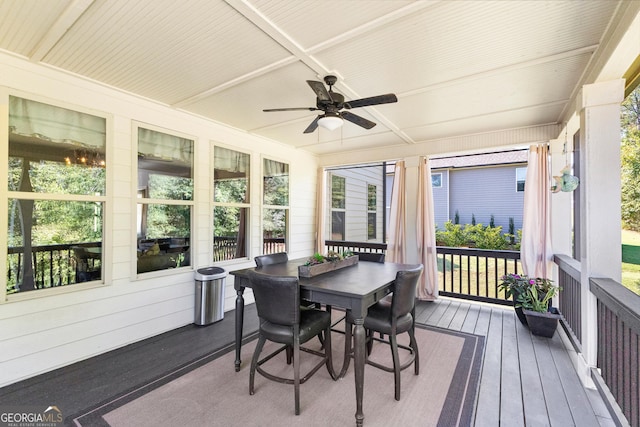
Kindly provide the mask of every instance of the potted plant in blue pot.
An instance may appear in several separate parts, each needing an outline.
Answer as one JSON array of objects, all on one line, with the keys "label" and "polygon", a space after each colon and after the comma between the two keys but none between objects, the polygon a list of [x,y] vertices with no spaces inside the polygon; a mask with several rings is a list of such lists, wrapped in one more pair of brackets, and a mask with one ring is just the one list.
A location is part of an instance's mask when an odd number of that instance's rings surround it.
[{"label": "potted plant in blue pot", "polygon": [[[538,286],[534,284],[528,286],[525,293],[521,294],[518,298],[518,304],[522,309],[523,314],[526,318],[527,324],[532,334],[549,338],[553,337],[559,320],[561,316],[557,309],[550,306],[551,299],[561,291],[559,287],[552,285],[546,287],[544,294],[541,294]],[[545,279],[550,283],[549,279]]]}]

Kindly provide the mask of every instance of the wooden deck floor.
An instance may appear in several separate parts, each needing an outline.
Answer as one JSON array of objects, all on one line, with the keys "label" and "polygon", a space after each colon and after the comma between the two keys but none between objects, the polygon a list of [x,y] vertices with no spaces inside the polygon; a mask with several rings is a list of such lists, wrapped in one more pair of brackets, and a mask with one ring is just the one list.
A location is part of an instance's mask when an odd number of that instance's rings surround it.
[{"label": "wooden deck floor", "polygon": [[552,339],[535,337],[518,321],[512,308],[486,304],[469,303],[447,298],[441,298],[435,303],[420,302],[416,309],[416,322],[486,336],[485,353],[474,426],[506,426],[511,427],[528,426],[611,426],[615,425],[597,391],[583,387],[574,369],[560,335],[560,327]]},{"label": "wooden deck floor", "polygon": [[[597,391],[583,389],[558,332],[552,339],[534,337],[520,324],[511,308],[492,305],[471,303],[445,298],[433,303],[419,302],[416,311],[416,320],[421,323],[486,336],[485,353],[474,426],[481,427],[553,426],[566,427],[615,426]],[[146,383],[232,342],[234,335],[234,312],[228,312],[222,321],[204,328],[189,325],[89,359],[0,389],[0,402],[6,405],[50,404],[52,400],[65,412],[65,425],[71,425],[72,414],[97,406],[107,398],[125,393],[138,385]],[[259,325],[254,304],[245,309],[245,334],[255,331]]]}]

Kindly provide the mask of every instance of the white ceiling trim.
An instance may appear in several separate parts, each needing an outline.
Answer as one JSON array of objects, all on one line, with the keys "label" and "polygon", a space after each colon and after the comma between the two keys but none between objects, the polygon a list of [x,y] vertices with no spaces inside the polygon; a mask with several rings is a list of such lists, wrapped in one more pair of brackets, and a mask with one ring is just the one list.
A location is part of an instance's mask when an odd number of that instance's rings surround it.
[{"label": "white ceiling trim", "polygon": [[74,0],[65,10],[56,21],[45,35],[39,42],[30,54],[29,56],[32,61],[40,62],[45,56],[56,44],[60,39],[85,11],[90,7],[94,0]]}]

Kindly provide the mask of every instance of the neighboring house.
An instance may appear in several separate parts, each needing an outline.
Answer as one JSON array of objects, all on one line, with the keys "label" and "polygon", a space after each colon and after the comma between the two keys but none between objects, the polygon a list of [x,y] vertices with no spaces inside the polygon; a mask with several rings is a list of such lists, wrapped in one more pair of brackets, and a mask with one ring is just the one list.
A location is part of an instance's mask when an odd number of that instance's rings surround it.
[{"label": "neighboring house", "polygon": [[327,178],[327,200],[325,214],[325,240],[337,240],[371,242],[383,242],[384,209],[383,186],[384,171],[382,164],[369,167],[341,168],[328,171]]},{"label": "neighboring house", "polygon": [[509,231],[509,218],[513,218],[516,231],[522,228],[522,223],[527,156],[527,150],[515,150],[502,152],[431,159],[432,181],[435,220],[438,228],[442,229],[448,220],[455,221],[456,212],[458,212],[460,224],[470,224],[474,215],[477,223],[489,225],[493,214],[495,226],[502,226],[504,233]]}]

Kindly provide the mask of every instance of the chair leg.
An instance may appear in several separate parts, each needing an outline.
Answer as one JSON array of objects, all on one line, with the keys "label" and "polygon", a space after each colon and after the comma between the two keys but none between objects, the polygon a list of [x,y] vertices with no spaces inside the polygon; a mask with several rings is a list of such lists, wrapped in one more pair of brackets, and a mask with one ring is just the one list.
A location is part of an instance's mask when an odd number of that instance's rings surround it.
[{"label": "chair leg", "polygon": [[291,365],[293,356],[293,350],[291,346],[287,346],[285,351],[286,355],[286,363],[289,365]]},{"label": "chair leg", "polygon": [[257,366],[260,354],[262,350],[266,340],[266,338],[261,335],[258,340],[253,356],[250,369],[250,378],[249,389],[250,395],[254,395],[254,387],[255,373]]},{"label": "chair leg", "polygon": [[413,328],[408,331],[410,338],[410,346],[412,349],[414,353],[414,371],[415,375],[419,375],[419,354],[417,342],[415,338],[415,332]]},{"label": "chair leg", "polygon": [[369,330],[366,330],[366,356],[368,357],[371,355],[373,343],[373,331]]},{"label": "chair leg", "polygon": [[397,338],[394,332],[389,336],[391,347],[392,354],[394,375],[395,393],[395,400],[400,401],[400,367],[398,351]]},{"label": "chair leg", "polygon": [[294,338],[293,353],[294,377],[295,410],[295,416],[300,414],[300,351],[299,337],[297,331]]},{"label": "chair leg", "polygon": [[331,327],[330,323],[325,332],[324,350],[326,359],[326,367],[331,377],[334,381],[338,379],[338,377],[335,372],[333,367],[332,354],[331,331]]}]

